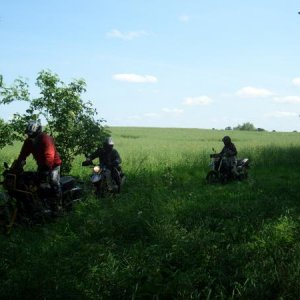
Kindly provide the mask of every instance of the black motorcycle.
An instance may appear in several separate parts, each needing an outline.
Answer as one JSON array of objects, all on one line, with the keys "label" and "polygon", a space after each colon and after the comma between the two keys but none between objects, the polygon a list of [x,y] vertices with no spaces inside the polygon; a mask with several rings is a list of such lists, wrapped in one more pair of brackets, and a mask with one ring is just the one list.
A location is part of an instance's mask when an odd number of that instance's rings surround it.
[{"label": "black motorcycle", "polygon": [[[40,223],[53,216],[51,209],[51,201],[49,195],[52,195],[52,190],[50,184],[46,181],[40,180],[38,172],[24,171],[23,166],[16,161],[9,167],[7,163],[4,163],[3,181],[0,183],[3,187],[4,191],[0,193],[0,227],[4,233],[9,233],[11,230],[14,224],[31,224]],[[62,211],[67,211],[71,210],[74,203],[82,199],[82,189],[73,177],[69,176],[62,176],[60,180],[61,188],[61,199],[56,199],[61,203]]]},{"label": "black motorcycle", "polygon": [[248,158],[238,159],[237,162],[236,173],[233,173],[232,170],[231,166],[227,163],[227,158],[226,156],[215,153],[211,154],[210,155],[211,160],[210,167],[213,169],[208,172],[208,173],[206,177],[206,181],[210,184],[217,183],[225,183],[232,180],[243,180],[247,178],[248,176],[248,170],[250,167]]},{"label": "black motorcycle", "polygon": [[91,160],[87,160],[83,162],[82,161],[82,166],[91,166],[92,168],[92,175],[90,176],[90,180],[94,188],[95,193],[96,197],[103,198],[109,196],[113,196],[121,192],[121,188],[123,185],[125,181],[125,176],[120,167],[112,167],[110,171],[111,171],[111,174],[112,186],[110,190],[109,186],[107,182],[106,169],[107,168],[102,168],[98,165],[94,165]]}]

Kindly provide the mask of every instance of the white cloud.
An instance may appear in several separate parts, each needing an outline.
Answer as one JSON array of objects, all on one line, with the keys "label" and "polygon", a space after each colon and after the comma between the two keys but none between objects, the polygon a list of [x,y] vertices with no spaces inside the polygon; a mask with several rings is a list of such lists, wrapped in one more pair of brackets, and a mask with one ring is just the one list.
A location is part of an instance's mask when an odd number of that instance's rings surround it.
[{"label": "white cloud", "polygon": [[248,86],[241,89],[236,92],[236,95],[240,97],[247,98],[251,98],[256,97],[254,98],[268,97],[273,95],[275,94],[271,91],[267,89],[257,88]]},{"label": "white cloud", "polygon": [[298,113],[293,112],[279,111],[274,111],[276,112],[271,112],[265,115],[267,117],[286,118],[284,117],[294,117],[298,116]]},{"label": "white cloud", "polygon": [[116,29],[114,29],[112,30],[106,34],[108,36],[106,37],[114,38],[118,38],[124,40],[132,40],[136,38],[137,38],[148,35],[147,34],[147,32],[143,31],[138,31],[122,32]]},{"label": "white cloud", "polygon": [[113,77],[114,81],[115,80],[127,82],[136,83],[155,83],[158,81],[156,77],[151,75],[147,75],[129,74],[117,74],[113,75]]},{"label": "white cloud", "polygon": [[212,99],[210,97],[206,96],[201,96],[197,97],[189,97],[185,98],[183,102],[181,102],[185,105],[190,105],[188,106],[197,105],[209,105],[212,101]]},{"label": "white cloud", "polygon": [[161,110],[165,113],[179,115],[177,114],[181,114],[185,111],[183,109],[173,108],[164,108]]},{"label": "white cloud", "polygon": [[179,16],[179,21],[184,22],[188,22],[190,20],[190,16],[189,16],[185,14]]},{"label": "white cloud", "polygon": [[294,78],[292,81],[293,85],[298,86],[300,87],[300,77],[296,77],[298,78]]},{"label": "white cloud", "polygon": [[279,97],[274,98],[275,102],[279,103],[294,104],[300,104],[300,96],[286,96],[284,97],[279,98]]}]

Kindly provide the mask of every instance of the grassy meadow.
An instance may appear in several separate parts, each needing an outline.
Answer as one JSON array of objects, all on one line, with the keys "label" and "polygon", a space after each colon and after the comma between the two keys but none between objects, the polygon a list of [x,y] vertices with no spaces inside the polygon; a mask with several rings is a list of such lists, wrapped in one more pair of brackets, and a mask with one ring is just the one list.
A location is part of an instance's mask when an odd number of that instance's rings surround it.
[{"label": "grassy meadow", "polygon": [[[0,236],[0,299],[300,299],[300,133],[224,131],[217,130],[142,128],[115,127],[111,129],[115,144],[123,160],[122,166],[127,178],[123,191],[114,199],[96,200],[89,191],[88,184],[90,169],[80,167],[84,157],[76,157],[71,174],[87,183],[85,200],[77,204],[72,212],[54,222],[28,228],[15,227],[10,236]],[[226,134],[230,135],[238,150],[240,158],[249,157],[251,166],[249,180],[241,182],[234,182],[224,185],[207,185],[204,178],[209,169],[209,155],[214,147],[219,152],[223,146],[221,139]],[[1,172],[3,161],[12,161],[18,154],[21,144],[0,150]],[[29,159],[25,169],[35,169],[35,163]]]}]

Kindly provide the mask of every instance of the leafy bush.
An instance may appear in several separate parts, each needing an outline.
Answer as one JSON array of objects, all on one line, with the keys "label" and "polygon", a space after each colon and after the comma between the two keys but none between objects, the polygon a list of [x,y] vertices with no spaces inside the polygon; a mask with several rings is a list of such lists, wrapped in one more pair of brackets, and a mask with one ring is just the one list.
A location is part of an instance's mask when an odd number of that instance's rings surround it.
[{"label": "leafy bush", "polygon": [[11,134],[12,136],[12,131],[8,123],[4,122],[4,120],[2,119],[0,119],[0,149],[4,147],[4,146],[8,144],[12,144],[12,139]]}]

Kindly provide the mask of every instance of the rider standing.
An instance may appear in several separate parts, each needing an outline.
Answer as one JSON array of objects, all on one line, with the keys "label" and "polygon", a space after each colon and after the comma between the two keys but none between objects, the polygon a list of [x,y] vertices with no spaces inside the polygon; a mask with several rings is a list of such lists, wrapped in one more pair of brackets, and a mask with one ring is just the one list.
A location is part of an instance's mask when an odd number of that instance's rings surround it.
[{"label": "rider standing", "polygon": [[105,170],[106,179],[107,179],[108,188],[111,192],[115,187],[113,186],[112,179],[113,174],[112,173],[115,167],[119,172],[120,170],[120,165],[122,161],[120,156],[118,152],[114,147],[114,143],[112,137],[106,137],[103,143],[103,146],[99,148],[87,158],[87,161],[91,161],[96,158],[99,157],[100,167]]},{"label": "rider standing", "polygon": [[222,140],[222,141],[224,144],[224,146],[222,150],[219,154],[219,155],[224,157],[225,159],[225,163],[226,163],[228,167],[234,175],[238,175],[237,168],[237,150],[235,146],[232,142],[230,137],[228,136],[224,136]]},{"label": "rider standing", "polygon": [[54,216],[61,208],[61,198],[60,175],[60,167],[62,163],[61,159],[58,152],[57,152],[53,138],[49,135],[43,132],[42,131],[42,127],[39,121],[30,121],[27,125],[25,132],[28,137],[24,142],[17,160],[20,163],[25,163],[27,157],[32,154],[37,163],[38,167],[37,171],[40,178],[42,182],[49,182],[51,189],[51,194],[49,198],[51,209]]}]

